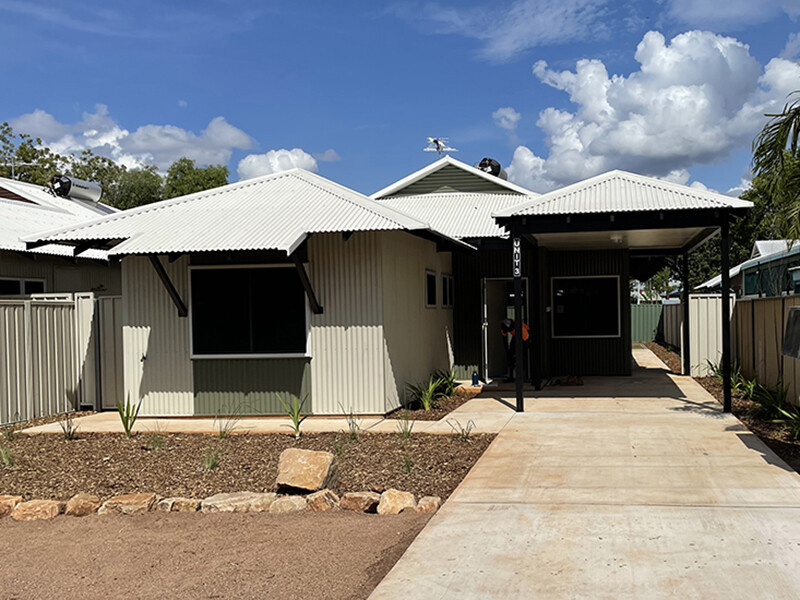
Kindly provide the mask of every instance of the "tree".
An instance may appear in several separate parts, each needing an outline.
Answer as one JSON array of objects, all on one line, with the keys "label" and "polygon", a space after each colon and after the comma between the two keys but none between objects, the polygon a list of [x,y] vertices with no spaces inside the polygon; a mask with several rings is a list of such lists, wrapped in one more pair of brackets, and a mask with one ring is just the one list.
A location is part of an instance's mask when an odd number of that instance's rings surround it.
[{"label": "tree", "polygon": [[125,171],[120,176],[111,204],[116,207],[123,210],[156,202],[162,199],[162,193],[163,179],[154,165],[147,165],[141,168]]},{"label": "tree", "polygon": [[223,165],[211,165],[204,167],[197,167],[194,160],[184,157],[172,163],[168,169],[163,190],[163,198],[166,199],[185,195],[221,186],[228,183],[228,168]]},{"label": "tree", "polygon": [[125,167],[106,157],[94,154],[91,149],[85,149],[77,156],[73,156],[66,173],[80,179],[96,182],[102,187],[103,191],[102,201],[106,204],[116,206],[118,195],[118,188],[121,176],[127,171]]},{"label": "tree", "polygon": [[53,152],[42,144],[41,139],[32,137],[26,134],[15,134],[12,128],[6,121],[0,124],[0,177],[12,178],[31,183],[42,185],[46,185],[54,174],[65,171],[69,161],[69,157],[65,157]]}]

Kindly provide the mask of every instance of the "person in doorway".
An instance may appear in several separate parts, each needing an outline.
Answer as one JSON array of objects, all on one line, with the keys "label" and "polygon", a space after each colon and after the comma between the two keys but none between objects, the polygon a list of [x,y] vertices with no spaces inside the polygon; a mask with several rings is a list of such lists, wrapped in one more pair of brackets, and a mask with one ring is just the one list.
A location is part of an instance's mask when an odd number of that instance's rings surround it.
[{"label": "person in doorway", "polygon": [[[508,380],[513,382],[514,378],[516,359],[516,346],[515,341],[516,329],[516,325],[513,319],[506,318],[501,321],[501,333],[504,339],[507,354],[508,370]],[[521,327],[522,331],[523,349],[524,350],[523,357],[527,355],[528,348],[530,344],[530,337],[529,328],[527,324],[523,322]]]}]

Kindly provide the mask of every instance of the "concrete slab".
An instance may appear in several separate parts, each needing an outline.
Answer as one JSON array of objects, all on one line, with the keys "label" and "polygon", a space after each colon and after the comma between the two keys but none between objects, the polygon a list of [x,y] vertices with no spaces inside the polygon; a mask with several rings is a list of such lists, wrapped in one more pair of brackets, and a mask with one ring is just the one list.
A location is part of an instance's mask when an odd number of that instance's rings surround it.
[{"label": "concrete slab", "polygon": [[370,598],[374,599],[581,598],[679,598],[800,598],[800,477],[736,419],[722,413],[718,403],[690,378],[668,375],[664,366],[649,350],[635,350],[637,367],[632,378],[588,379],[583,387],[547,389],[526,397],[526,413],[513,414],[492,445]]}]

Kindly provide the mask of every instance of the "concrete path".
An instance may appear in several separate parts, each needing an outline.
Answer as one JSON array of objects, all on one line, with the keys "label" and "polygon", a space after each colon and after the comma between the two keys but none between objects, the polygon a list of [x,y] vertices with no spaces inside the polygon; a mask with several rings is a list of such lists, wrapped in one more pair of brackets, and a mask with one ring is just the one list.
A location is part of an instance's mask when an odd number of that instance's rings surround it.
[{"label": "concrete path", "polygon": [[585,387],[550,389],[526,400],[526,412],[513,417],[455,492],[371,596],[372,600],[397,599],[559,598],[624,599],[698,598],[709,599],[800,598],[800,477],[730,415],[721,414],[719,404],[691,379],[667,374],[664,365],[646,349],[633,351],[640,366],[631,378],[587,379]]}]

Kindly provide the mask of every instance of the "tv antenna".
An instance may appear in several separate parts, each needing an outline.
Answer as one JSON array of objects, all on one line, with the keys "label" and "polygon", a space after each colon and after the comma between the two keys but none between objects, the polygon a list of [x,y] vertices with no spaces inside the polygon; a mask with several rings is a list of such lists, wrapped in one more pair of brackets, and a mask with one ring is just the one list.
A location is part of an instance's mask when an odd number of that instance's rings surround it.
[{"label": "tv antenna", "polygon": [[427,137],[428,146],[423,150],[430,152],[436,151],[440,157],[445,152],[458,152],[458,149],[448,146],[449,138],[441,137]]},{"label": "tv antenna", "polygon": [[16,172],[15,167],[22,166],[35,166],[37,163],[17,162],[13,156],[7,158],[2,162],[0,162],[0,165],[5,166],[11,166],[11,180],[17,180]]}]

